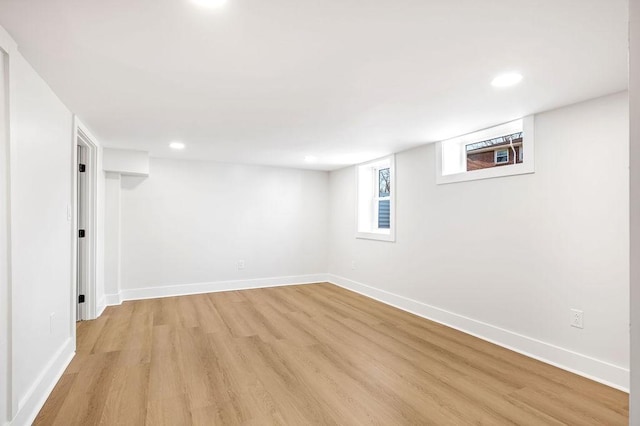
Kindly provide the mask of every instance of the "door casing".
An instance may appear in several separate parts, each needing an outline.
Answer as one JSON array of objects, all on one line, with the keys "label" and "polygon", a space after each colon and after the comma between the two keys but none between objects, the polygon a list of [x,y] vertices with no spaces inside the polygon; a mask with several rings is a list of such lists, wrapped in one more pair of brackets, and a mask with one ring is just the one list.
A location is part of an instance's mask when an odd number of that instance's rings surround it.
[{"label": "door casing", "polygon": [[[72,334],[75,339],[75,321],[96,319],[96,263],[97,241],[97,168],[98,146],[77,117],[74,117],[74,130],[73,153],[74,157],[73,184],[73,200],[74,204],[72,208],[73,215],[72,256],[73,261],[72,270],[73,282],[71,295],[72,299],[72,316],[75,320],[72,326]],[[79,188],[78,169],[81,160],[85,165],[85,169],[82,189],[83,193],[84,223],[82,223],[85,234],[81,245],[79,243],[78,233],[80,222],[78,216],[79,207],[78,202],[78,192]],[[83,293],[85,297],[85,303],[78,305],[78,271],[83,272]],[[78,145],[84,150],[84,158],[78,158]],[[78,265],[79,256],[84,264]],[[80,257],[79,249],[83,250]]]}]

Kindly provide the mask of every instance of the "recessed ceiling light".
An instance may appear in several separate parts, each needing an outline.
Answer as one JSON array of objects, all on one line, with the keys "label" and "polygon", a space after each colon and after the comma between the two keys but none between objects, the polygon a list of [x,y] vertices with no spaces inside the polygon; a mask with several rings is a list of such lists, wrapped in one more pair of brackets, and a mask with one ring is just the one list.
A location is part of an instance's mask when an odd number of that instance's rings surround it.
[{"label": "recessed ceiling light", "polygon": [[522,74],[517,73],[514,72],[502,74],[493,79],[491,83],[493,87],[507,87],[515,85],[519,83],[523,78]]},{"label": "recessed ceiling light", "polygon": [[169,145],[169,147],[175,150],[181,150],[185,148],[185,144],[181,142],[171,142]]},{"label": "recessed ceiling light", "polygon": [[312,155],[308,155],[304,157],[305,162],[312,163],[316,162],[318,159],[318,157]]},{"label": "recessed ceiling light", "polygon": [[227,1],[228,0],[191,0],[193,3],[204,8],[215,9],[219,8],[225,5]]}]

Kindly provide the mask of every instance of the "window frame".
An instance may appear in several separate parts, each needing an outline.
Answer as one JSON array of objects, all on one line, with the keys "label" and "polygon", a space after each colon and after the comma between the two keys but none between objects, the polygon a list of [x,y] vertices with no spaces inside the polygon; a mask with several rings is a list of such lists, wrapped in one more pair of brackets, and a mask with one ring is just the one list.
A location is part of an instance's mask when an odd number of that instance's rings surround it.
[{"label": "window frame", "polygon": [[520,146],[518,152],[518,159],[517,161],[521,163],[523,162],[524,143],[524,139],[523,142]]},{"label": "window frame", "polygon": [[[485,129],[438,142],[435,147],[436,179],[437,184],[446,184],[516,175],[535,173],[535,127],[534,116],[528,116],[521,119],[515,120]],[[522,162],[504,164],[499,167],[493,167],[476,170],[457,172],[442,174],[445,167],[443,156],[446,152],[449,156],[459,151],[461,165],[467,156],[462,147],[483,140],[501,136],[515,132],[518,127],[523,131],[522,154]],[[453,169],[457,168],[455,162]]]},{"label": "window frame", "polygon": [[[395,193],[396,189],[395,180],[395,155],[388,156],[356,165],[355,169],[356,191],[355,238],[360,239],[374,240],[390,242],[395,242]],[[390,209],[389,228],[378,228],[378,224],[379,201],[388,199],[390,203]],[[389,168],[390,178],[390,195],[387,197],[379,197],[379,170]],[[369,179],[365,178],[366,173],[371,173]],[[362,187],[362,182],[365,182],[366,187]],[[370,220],[363,220],[366,216]],[[360,222],[368,222],[370,226],[365,223]]]}]

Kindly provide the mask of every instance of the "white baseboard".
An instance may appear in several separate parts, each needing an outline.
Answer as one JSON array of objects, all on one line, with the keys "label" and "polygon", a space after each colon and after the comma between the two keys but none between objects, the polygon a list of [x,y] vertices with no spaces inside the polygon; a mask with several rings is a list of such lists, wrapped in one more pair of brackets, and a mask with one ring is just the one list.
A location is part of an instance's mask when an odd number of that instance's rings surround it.
[{"label": "white baseboard", "polygon": [[461,331],[511,350],[626,392],[629,392],[630,380],[629,370],[591,357],[504,329],[426,304],[422,302],[382,290],[329,273],[327,280],[331,283],[403,310]]},{"label": "white baseboard", "polygon": [[327,282],[327,274],[318,274],[254,279],[212,282],[189,284],[166,286],[151,287],[136,289],[126,289],[115,295],[106,295],[106,301],[109,306],[121,304],[123,301],[170,297],[218,292],[283,286],[309,284],[323,282]]},{"label": "white baseboard", "polygon": [[122,300],[119,293],[116,294],[106,294],[105,297],[105,305],[108,306],[114,306],[122,304]]},{"label": "white baseboard", "polygon": [[15,416],[11,422],[11,426],[22,426],[31,425],[55,386],[74,356],[75,343],[73,338],[69,338],[56,353],[44,369],[35,382],[18,404],[18,410]]}]

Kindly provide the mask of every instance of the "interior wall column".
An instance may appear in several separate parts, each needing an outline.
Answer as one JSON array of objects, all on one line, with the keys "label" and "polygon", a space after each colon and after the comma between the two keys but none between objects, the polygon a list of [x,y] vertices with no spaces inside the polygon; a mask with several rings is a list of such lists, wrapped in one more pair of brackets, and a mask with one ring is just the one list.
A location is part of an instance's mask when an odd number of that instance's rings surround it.
[{"label": "interior wall column", "polygon": [[120,251],[121,233],[121,173],[106,172],[105,179],[105,238],[104,242],[105,262],[104,266],[105,276],[104,285],[107,305],[120,304],[121,255]]}]

